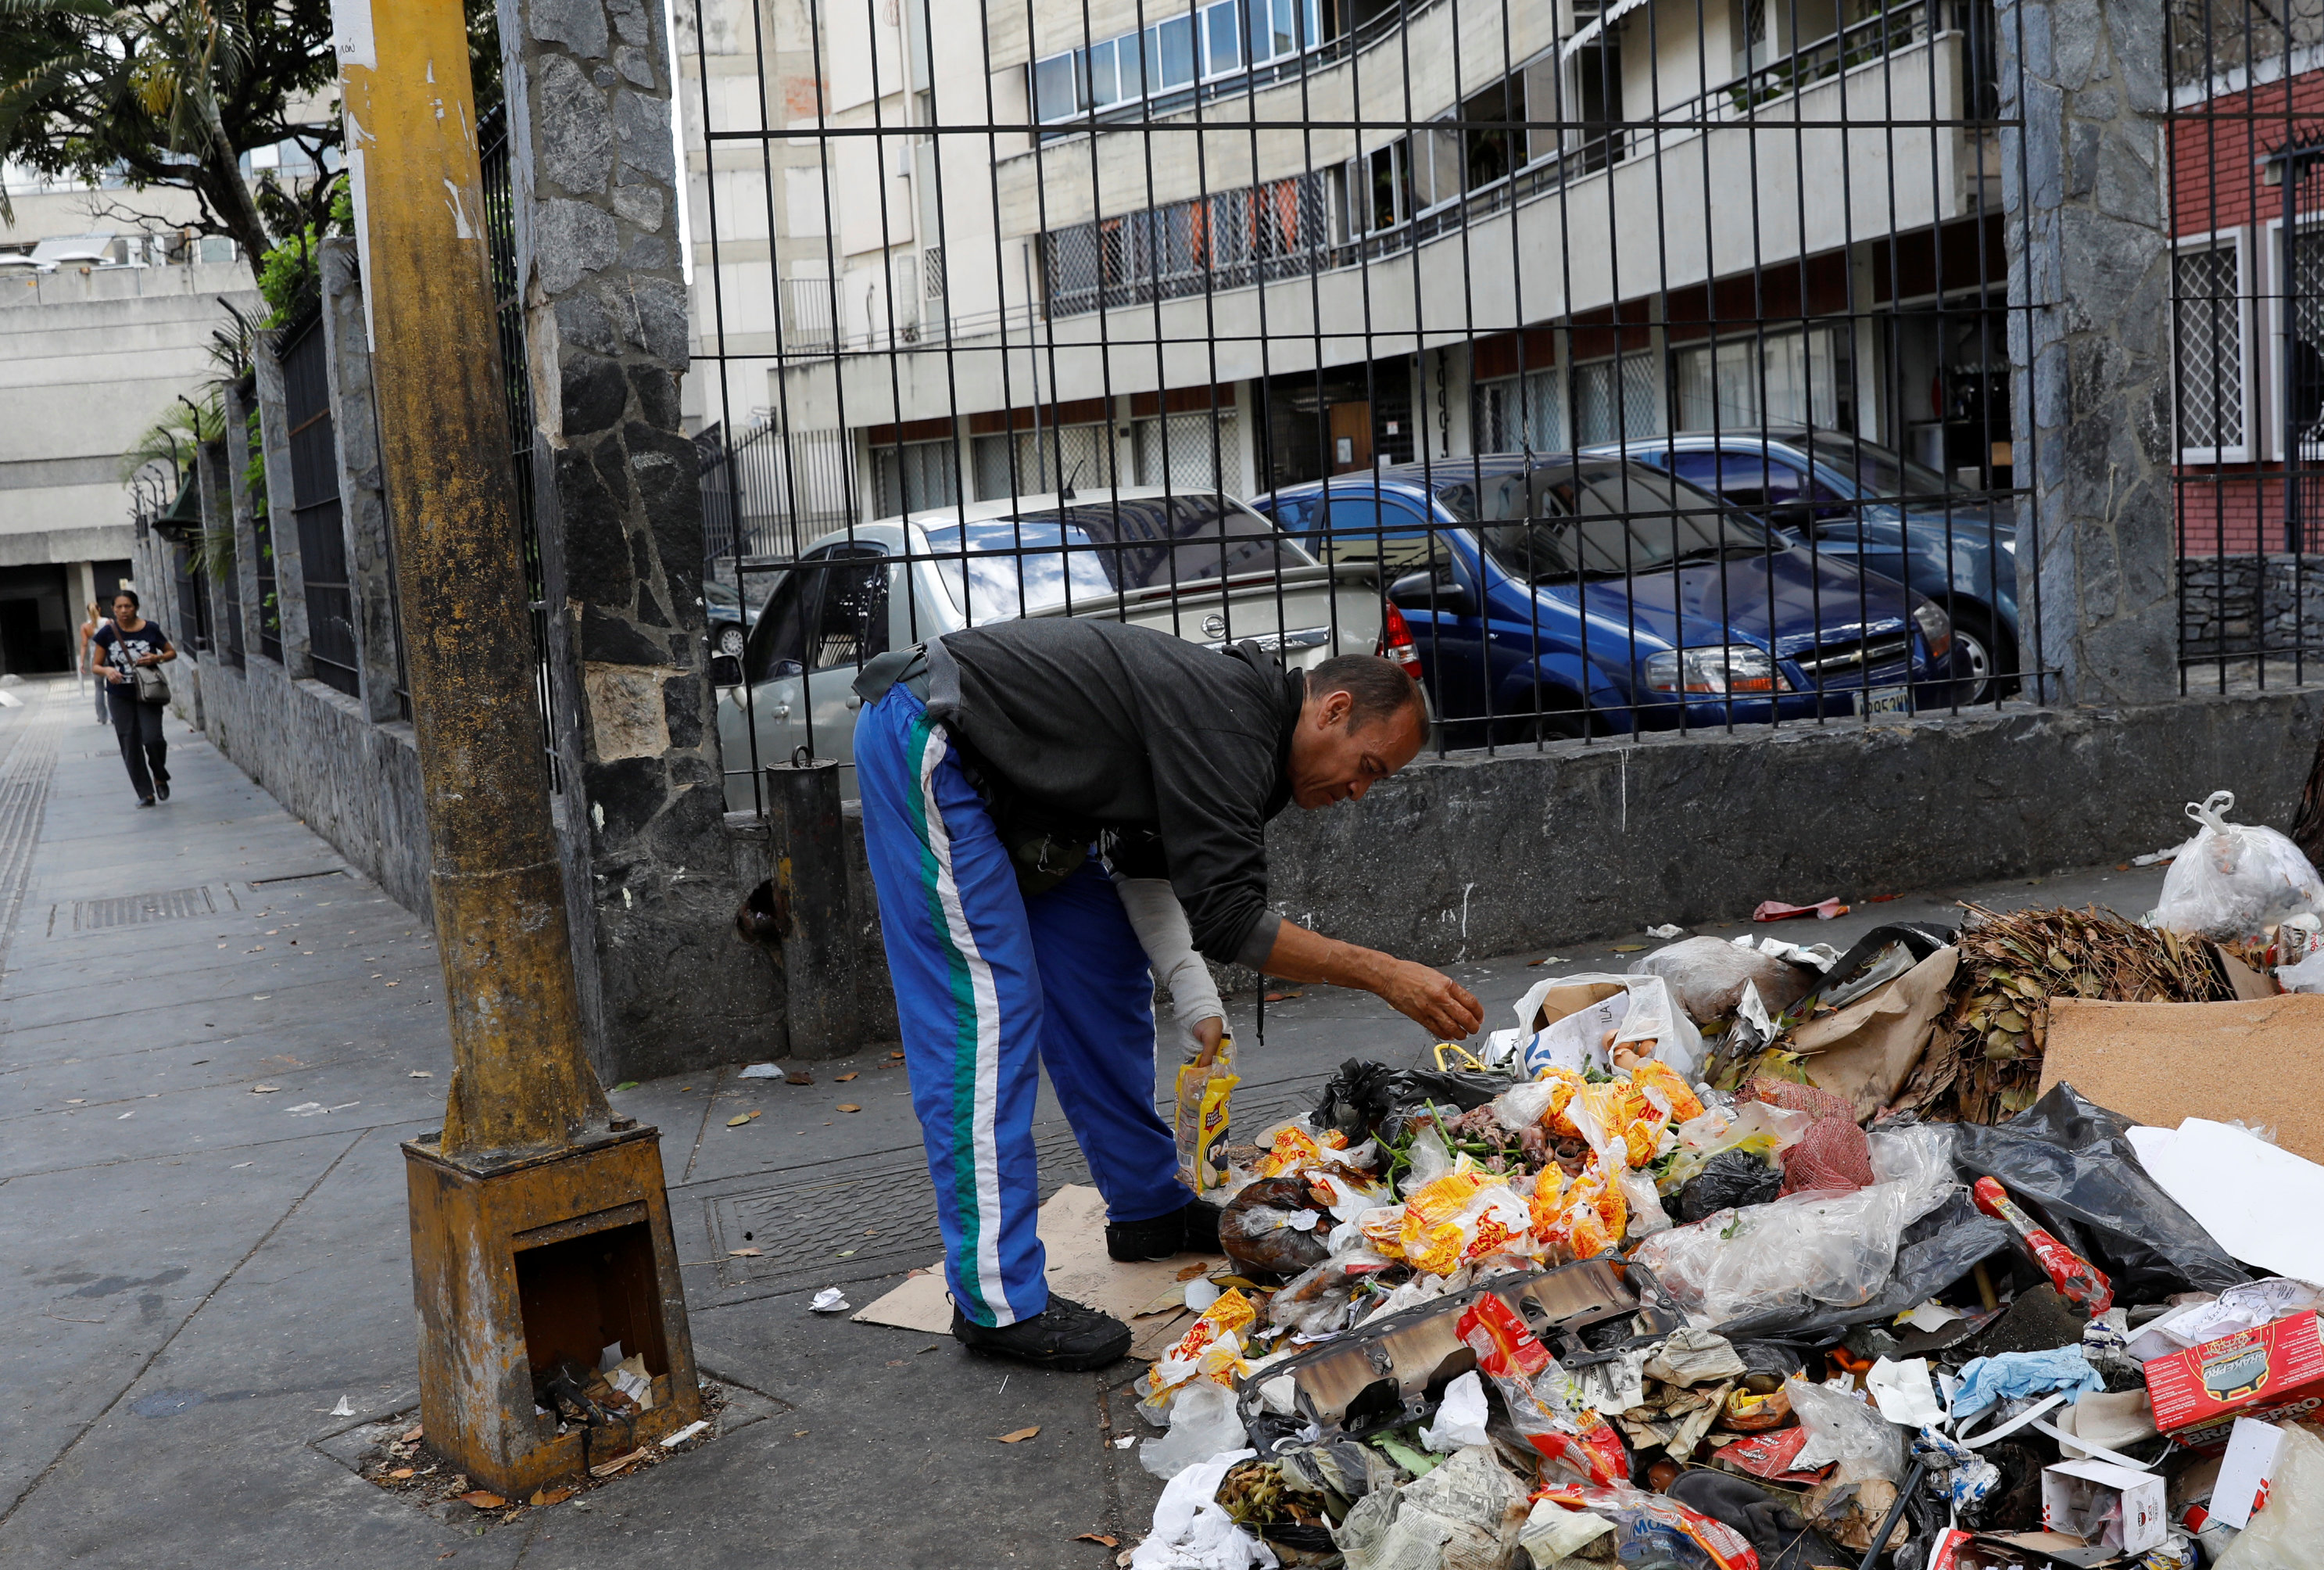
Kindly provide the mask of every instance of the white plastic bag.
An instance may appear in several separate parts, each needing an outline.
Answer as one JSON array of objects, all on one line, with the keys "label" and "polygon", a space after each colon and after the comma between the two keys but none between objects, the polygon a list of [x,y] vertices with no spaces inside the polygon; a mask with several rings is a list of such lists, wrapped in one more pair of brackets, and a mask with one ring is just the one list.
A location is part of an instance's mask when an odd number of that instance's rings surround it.
[{"label": "white plastic bag", "polygon": [[2268,827],[2229,824],[2223,816],[2234,807],[2234,793],[2221,790],[2185,810],[2201,827],[2194,838],[2181,847],[2167,873],[2158,906],[2147,918],[2148,926],[2223,941],[2249,937],[2292,915],[2324,913],[2324,883],[2312,864],[2287,836]]},{"label": "white plastic bag", "polygon": [[1784,1389],[1801,1425],[1808,1429],[1810,1436],[1791,1465],[1799,1470],[1812,1470],[1837,1461],[1839,1467],[1832,1481],[1842,1483],[1880,1478],[1894,1483],[1901,1478],[1904,1463],[1903,1431],[1871,1407],[1850,1395],[1813,1384],[1795,1373],[1786,1380]]},{"label": "white plastic bag", "polygon": [[[1516,1006],[1520,1031],[1526,1037],[1520,1048],[1524,1071],[1530,1077],[1550,1065],[1579,1070],[1588,1067],[1606,1072],[1612,1067],[1605,1048],[1605,1034],[1611,1030],[1615,1045],[1655,1043],[1649,1054],[1692,1081],[1703,1057],[1702,1038],[1693,1020],[1679,1007],[1666,981],[1662,976],[1592,974],[1551,978],[1536,984]],[[1614,985],[1624,990],[1559,1018],[1536,1033],[1532,1026],[1553,991]]]},{"label": "white plastic bag", "polygon": [[1250,1440],[1236,1409],[1236,1394],[1226,1386],[1210,1380],[1196,1380],[1181,1390],[1170,1408],[1170,1426],[1167,1434],[1144,1441],[1139,1447],[1139,1463],[1150,1473],[1167,1481],[1187,1469],[1229,1451],[1247,1447]]},{"label": "white plastic bag", "polygon": [[1486,1429],[1488,1407],[1480,1376],[1473,1370],[1456,1377],[1448,1386],[1435,1415],[1419,1435],[1423,1445],[1428,1451],[1448,1455],[1465,1446],[1490,1444]]},{"label": "white plastic bag", "polygon": [[2324,1543],[2324,1443],[2298,1423],[2279,1425],[2282,1437],[2268,1483],[2266,1502],[2218,1562],[2218,1570],[2314,1570],[2319,1543]]},{"label": "white plastic bag", "polygon": [[1214,1499],[1225,1473],[1237,1463],[1256,1454],[1244,1447],[1189,1467],[1175,1476],[1156,1504],[1151,1532],[1132,1550],[1129,1562],[1133,1570],[1248,1570],[1251,1566],[1275,1566],[1278,1562],[1270,1549],[1232,1520]]},{"label": "white plastic bag", "polygon": [[1709,1024],[1735,1014],[1746,985],[1757,985],[1764,1004],[1778,1013],[1796,1003],[1817,978],[1815,972],[1752,948],[1716,937],[1698,937],[1675,942],[1635,960],[1628,968],[1633,975],[1660,974],[1669,984],[1680,1007],[1696,1024]]}]

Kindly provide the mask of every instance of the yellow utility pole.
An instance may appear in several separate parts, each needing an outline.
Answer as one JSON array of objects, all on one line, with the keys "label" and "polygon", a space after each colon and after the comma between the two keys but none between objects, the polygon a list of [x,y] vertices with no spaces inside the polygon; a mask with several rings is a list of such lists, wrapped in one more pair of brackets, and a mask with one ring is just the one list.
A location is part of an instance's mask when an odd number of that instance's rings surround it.
[{"label": "yellow utility pole", "polygon": [[[456,1059],[442,1131],[405,1143],[426,1438],[483,1485],[513,1497],[693,1420],[701,1408],[655,1130],[613,1114],[585,1053],[531,654],[464,13],[460,0],[337,0],[334,9],[397,582],[430,848],[430,885]],[[543,1389],[560,1369],[589,1374],[613,1343],[645,1362],[650,1405],[561,1422]]]}]

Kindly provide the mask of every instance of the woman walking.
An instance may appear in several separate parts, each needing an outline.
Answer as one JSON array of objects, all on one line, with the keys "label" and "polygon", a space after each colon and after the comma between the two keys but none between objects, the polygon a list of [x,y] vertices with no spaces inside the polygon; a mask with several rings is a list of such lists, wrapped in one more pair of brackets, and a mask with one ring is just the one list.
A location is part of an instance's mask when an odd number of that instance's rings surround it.
[{"label": "woman walking", "polygon": [[177,651],[161,628],[140,617],[137,594],[124,588],[114,596],[112,619],[91,634],[91,667],[106,679],[111,715],[124,760],[142,808],[169,799],[170,786],[161,714],[170,694],[157,667],[177,659]]},{"label": "woman walking", "polygon": [[[96,600],[88,603],[85,618],[79,629],[79,648],[78,653],[77,669],[88,670],[88,651],[97,632],[106,624],[105,616]],[[96,720],[100,725],[108,723],[107,691],[108,683],[99,672],[94,681]]]}]

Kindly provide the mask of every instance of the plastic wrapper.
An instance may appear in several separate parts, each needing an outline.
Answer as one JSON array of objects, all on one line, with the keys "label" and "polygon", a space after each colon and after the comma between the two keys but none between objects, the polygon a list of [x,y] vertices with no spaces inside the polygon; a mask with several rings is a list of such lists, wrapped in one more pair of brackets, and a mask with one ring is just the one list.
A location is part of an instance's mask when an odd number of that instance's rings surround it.
[{"label": "plastic wrapper", "polygon": [[2218,1570],[2312,1570],[2318,1562],[2319,1544],[2324,1544],[2324,1443],[2301,1424],[2281,1425],[2282,1437],[2268,1483],[2266,1502],[2218,1562]]},{"label": "plastic wrapper", "polygon": [[1654,1565],[1659,1570],[1758,1570],[1760,1559],[1749,1542],[1734,1528],[1689,1509],[1665,1495],[1629,1487],[1553,1486],[1540,1497],[1568,1509],[1586,1511],[1614,1523],[1615,1557],[1620,1565]]},{"label": "plastic wrapper", "polygon": [[1222,1250],[1241,1271],[1285,1279],[1298,1275],[1330,1258],[1329,1237],[1334,1224],[1330,1210],[1314,1200],[1309,1181],[1302,1177],[1261,1178],[1243,1187],[1222,1211],[1218,1228]]},{"label": "plastic wrapper", "polygon": [[1609,1161],[1637,1168],[1653,1161],[1665,1121],[1628,1079],[1618,1079],[1582,1085],[1568,1104],[1565,1114],[1593,1150]]},{"label": "plastic wrapper", "polygon": [[1901,1480],[1904,1467],[1904,1432],[1881,1416],[1875,1408],[1849,1394],[1828,1389],[1795,1374],[1786,1381],[1785,1390],[1801,1425],[1808,1429],[1810,1437],[1794,1459],[1794,1467],[1803,1472],[1836,1464],[1835,1482],[1860,1482],[1877,1478],[1894,1483]]},{"label": "plastic wrapper", "polygon": [[2061,1242],[2107,1272],[2124,1303],[2155,1303],[2190,1288],[2218,1293],[2247,1281],[2250,1275],[2143,1170],[2126,1136],[2129,1120],[2085,1100],[2068,1085],[2061,1083],[2016,1117],[1997,1126],[1953,1124],[1953,1164],[1962,1181],[1993,1176]]},{"label": "plastic wrapper", "polygon": [[1594,1157],[1582,1173],[1567,1183],[1554,1166],[1538,1174],[1528,1205],[1533,1242],[1544,1251],[1572,1260],[1591,1259],[1618,1246],[1628,1228],[1628,1204],[1617,1168],[1610,1168],[1602,1158]]},{"label": "plastic wrapper", "polygon": [[1783,1170],[1754,1153],[1731,1149],[1715,1156],[1678,1191],[1678,1218],[1684,1223],[1696,1223],[1718,1211],[1768,1203],[1777,1198],[1783,1181]]},{"label": "plastic wrapper", "polygon": [[1777,1015],[1791,1008],[1821,978],[1817,971],[1791,963],[1748,945],[1708,937],[1693,937],[1672,943],[1631,963],[1631,974],[1658,974],[1667,983],[1679,1007],[1697,1024],[1707,1025],[1734,1015],[1745,986],[1756,985],[1765,1006]]},{"label": "plastic wrapper", "polygon": [[1543,1069],[1537,1078],[1513,1086],[1490,1104],[1496,1119],[1508,1129],[1521,1130],[1539,1125],[1557,1138],[1582,1138],[1581,1132],[1566,1114],[1574,1096],[1586,1084],[1581,1075],[1571,1070],[1551,1067]]},{"label": "plastic wrapper", "polygon": [[2270,827],[2228,824],[2224,815],[2234,808],[2234,793],[2216,790],[2202,804],[2188,803],[2186,815],[2200,826],[2193,839],[2180,848],[2166,874],[2158,906],[2146,919],[2150,926],[2226,942],[2255,937],[2290,916],[2324,912],[2324,884],[2313,865],[2287,836]]},{"label": "plastic wrapper", "polygon": [[1166,1434],[1145,1441],[1139,1445],[1139,1464],[1156,1477],[1170,1480],[1187,1468],[1223,1453],[1246,1448],[1250,1440],[1238,1413],[1234,1393],[1223,1385],[1203,1380],[1190,1386],[1171,1407],[1169,1429]]},{"label": "plastic wrapper", "polygon": [[1738,1210],[1720,1211],[1697,1223],[1655,1234],[1639,1244],[1633,1254],[1691,1314],[1702,1314],[1729,1338],[1749,1333],[1732,1323],[1748,1318],[1755,1325],[1770,1311],[1795,1312],[1819,1304],[1851,1309],[1872,1300],[1887,1286],[1904,1227],[1943,1196],[1932,1196],[1904,1182],[1876,1184],[1844,1195],[1808,1194]]},{"label": "plastic wrapper", "polygon": [[1397,1241],[1403,1261],[1425,1274],[1445,1276],[1462,1266],[1510,1251],[1531,1251],[1527,1233],[1532,1220],[1527,1204],[1493,1175],[1477,1168],[1463,1155],[1451,1171],[1415,1191],[1404,1205]]},{"label": "plastic wrapper", "polygon": [[1629,1072],[1631,1082],[1650,1106],[1669,1122],[1683,1123],[1700,1116],[1707,1109],[1693,1088],[1674,1068],[1658,1059],[1648,1059],[1635,1066]]},{"label": "plastic wrapper", "polygon": [[1226,1036],[1208,1066],[1189,1062],[1181,1066],[1176,1077],[1174,1129],[1179,1179],[1198,1196],[1218,1187],[1222,1177],[1212,1152],[1224,1146],[1229,1124],[1229,1102],[1231,1091],[1240,1082],[1232,1068],[1233,1042]]},{"label": "plastic wrapper", "polygon": [[1947,1196],[1957,1183],[1953,1169],[1951,1129],[1945,1124],[1907,1123],[1877,1130],[1868,1135],[1869,1164],[1877,1181],[1902,1181],[1938,1199]]},{"label": "plastic wrapper", "polygon": [[1518,1434],[1560,1473],[1592,1485],[1628,1482],[1628,1455],[1618,1433],[1579,1398],[1570,1376],[1508,1304],[1495,1295],[1480,1296],[1461,1316],[1457,1333],[1476,1355],[1478,1371],[1493,1382]]},{"label": "plastic wrapper", "polygon": [[1237,1526],[1214,1498],[1226,1473],[1238,1463],[1256,1454],[1247,1448],[1208,1459],[1178,1473],[1165,1489],[1155,1508],[1151,1530],[1131,1552],[1127,1562],[1131,1570],[1248,1570],[1251,1565],[1272,1566],[1278,1561],[1255,1537]]},{"label": "plastic wrapper", "polygon": [[1142,1415],[1157,1426],[1166,1423],[1177,1399],[1194,1381],[1204,1380],[1225,1385],[1250,1369],[1241,1356],[1241,1337],[1257,1320],[1257,1309],[1238,1288],[1230,1288],[1206,1309],[1183,1336],[1134,1382]]}]

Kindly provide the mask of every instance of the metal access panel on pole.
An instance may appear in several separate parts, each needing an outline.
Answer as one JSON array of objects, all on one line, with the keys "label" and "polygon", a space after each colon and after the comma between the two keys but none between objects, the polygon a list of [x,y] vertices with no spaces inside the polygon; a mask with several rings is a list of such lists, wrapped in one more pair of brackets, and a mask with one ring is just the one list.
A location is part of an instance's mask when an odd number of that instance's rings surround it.
[{"label": "metal access panel on pole", "polygon": [[[378,420],[430,850],[430,882],[455,1057],[443,1130],[405,1143],[424,1424],[428,1441],[484,1486],[514,1497],[694,1420],[701,1406],[655,1130],[613,1114],[586,1055],[534,683],[521,667],[530,635],[513,494],[463,6],[456,0],[336,0],[334,16],[374,363]],[[647,1399],[600,1399],[599,1359],[617,1341],[650,1378]]]}]

